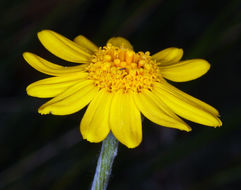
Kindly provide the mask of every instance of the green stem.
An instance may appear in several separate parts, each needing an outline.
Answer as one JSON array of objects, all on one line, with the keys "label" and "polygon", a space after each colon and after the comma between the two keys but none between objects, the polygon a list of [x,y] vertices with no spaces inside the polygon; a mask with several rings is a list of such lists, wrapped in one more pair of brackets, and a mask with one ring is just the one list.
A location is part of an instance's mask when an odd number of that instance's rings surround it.
[{"label": "green stem", "polygon": [[118,140],[114,137],[112,133],[110,131],[110,133],[104,141],[103,141],[100,154],[98,160],[95,174],[92,185],[91,190],[106,190],[111,173],[112,166],[115,156],[116,158],[118,147]]}]

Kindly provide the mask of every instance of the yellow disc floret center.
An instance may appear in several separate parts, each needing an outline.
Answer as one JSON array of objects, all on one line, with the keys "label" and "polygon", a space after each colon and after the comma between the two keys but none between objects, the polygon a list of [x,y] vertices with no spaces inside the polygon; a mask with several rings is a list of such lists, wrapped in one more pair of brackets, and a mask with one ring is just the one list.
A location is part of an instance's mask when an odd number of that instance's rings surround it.
[{"label": "yellow disc floret center", "polygon": [[140,52],[136,53],[132,50],[129,49],[116,47],[109,43],[105,46],[100,48],[92,57],[91,62],[87,69],[89,75],[89,79],[93,80],[95,85],[101,89],[105,88],[110,92],[115,92],[120,90],[125,93],[131,91],[137,92],[141,92],[143,89],[147,89],[151,90],[153,86],[154,82],[159,81],[159,76],[158,67],[155,60],[152,60],[149,52]]}]

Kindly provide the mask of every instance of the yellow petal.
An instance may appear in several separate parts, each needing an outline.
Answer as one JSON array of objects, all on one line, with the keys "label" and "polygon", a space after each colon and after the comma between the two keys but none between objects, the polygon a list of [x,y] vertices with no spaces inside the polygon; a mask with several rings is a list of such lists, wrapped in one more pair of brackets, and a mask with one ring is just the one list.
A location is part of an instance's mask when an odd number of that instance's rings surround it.
[{"label": "yellow petal", "polygon": [[80,82],[82,80],[87,77],[88,74],[83,72],[81,73],[76,74],[78,75],[73,75],[57,77],[53,77],[37,81],[29,85],[26,90],[28,95],[41,98],[47,98],[54,97],[61,93],[71,86],[72,86],[76,83]]},{"label": "yellow petal", "polygon": [[84,139],[88,140],[90,142],[99,142],[105,139],[108,134],[110,131],[109,122],[110,106],[112,95],[113,94],[106,92],[104,88],[103,90],[99,91],[97,96],[92,100],[87,109],[84,115],[80,125],[80,130],[82,135]]},{"label": "yellow petal", "polygon": [[186,131],[191,131],[191,128],[183,121],[174,114],[156,95],[148,90],[144,90],[140,93],[136,93],[134,98],[136,106],[144,116],[153,122],[158,124],[159,125],[166,127],[174,128]]},{"label": "yellow petal", "polygon": [[160,71],[163,77],[176,82],[183,82],[193,80],[200,77],[206,73],[210,68],[210,64],[205,60],[201,59],[192,59],[190,60],[183,61],[167,66],[160,66]]},{"label": "yellow petal", "polygon": [[169,65],[177,62],[182,58],[183,54],[183,50],[179,48],[171,47],[172,48],[168,48],[158,52],[153,55],[152,54],[152,58],[156,60],[161,65]]},{"label": "yellow petal", "polygon": [[130,94],[124,94],[120,92],[118,92],[113,95],[112,103],[111,101],[110,116],[110,126],[111,130],[114,135],[121,143],[125,145],[129,148],[134,148],[138,146],[141,143],[142,139],[142,128],[141,117],[140,113],[136,107]]},{"label": "yellow petal", "polygon": [[[192,104],[201,108],[202,109],[207,111],[208,112],[212,113],[214,115],[219,116],[219,114],[218,110],[206,103],[196,98],[191,96],[184,92],[176,88],[164,80],[162,80],[161,83],[166,86],[169,90],[171,92],[172,92],[177,95],[181,97],[187,102],[189,102],[189,104]],[[155,85],[160,88],[161,88],[160,85],[161,85],[160,83],[156,83]]]},{"label": "yellow petal", "polygon": [[98,50],[98,47],[92,42],[88,39],[82,35],[77,36],[75,39],[74,37],[74,42],[76,43],[83,48],[84,48],[93,53]]},{"label": "yellow petal", "polygon": [[96,95],[98,91],[98,88],[97,88],[92,84],[93,82],[89,80],[85,80],[87,81],[80,82],[69,88],[61,94],[52,99],[43,105],[38,110],[40,114],[51,114],[49,113],[56,115],[66,115],[74,113],[80,110],[88,104]]},{"label": "yellow petal", "polygon": [[192,103],[192,101],[188,101],[185,97],[179,94],[177,94],[173,91],[170,91],[170,89],[164,85],[159,85],[159,86],[155,88],[155,90],[158,94],[159,98],[171,109],[177,114],[182,117],[188,120],[201,124],[214,127],[221,126],[222,124],[218,117],[197,104]]},{"label": "yellow petal", "polygon": [[89,62],[89,60],[90,54],[83,49],[77,44],[74,42],[55,32],[50,30],[44,30],[38,33],[38,37],[41,42],[44,46],[45,48],[58,57],[63,59],[67,61],[78,63],[85,63]]},{"label": "yellow petal", "polygon": [[122,37],[112,37],[114,38],[110,38],[107,42],[108,43],[110,43],[114,46],[121,48],[125,48],[133,50],[133,48],[130,42],[124,38]]},{"label": "yellow petal", "polygon": [[85,71],[86,69],[87,64],[80,65],[76,66],[66,67],[55,64],[48,61],[32,53],[26,52],[22,54],[24,58],[29,64],[30,65],[37,70],[43,73],[54,76],[63,76],[72,74],[77,75],[82,71]]}]

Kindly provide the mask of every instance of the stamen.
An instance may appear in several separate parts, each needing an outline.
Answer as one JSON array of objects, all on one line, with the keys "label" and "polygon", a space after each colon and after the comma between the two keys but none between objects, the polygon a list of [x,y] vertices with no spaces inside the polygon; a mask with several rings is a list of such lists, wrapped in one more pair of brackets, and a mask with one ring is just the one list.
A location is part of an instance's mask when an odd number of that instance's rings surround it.
[{"label": "stamen", "polygon": [[107,45],[97,51],[93,57],[90,64],[87,69],[89,75],[89,79],[93,80],[94,84],[101,89],[105,88],[110,92],[115,92],[120,90],[125,93],[127,93],[131,91],[136,92],[140,92],[144,89],[152,89],[154,82],[159,81],[160,77],[157,65],[155,61],[151,59],[150,52],[140,52],[136,53],[129,49],[121,48],[113,46],[109,43]]}]

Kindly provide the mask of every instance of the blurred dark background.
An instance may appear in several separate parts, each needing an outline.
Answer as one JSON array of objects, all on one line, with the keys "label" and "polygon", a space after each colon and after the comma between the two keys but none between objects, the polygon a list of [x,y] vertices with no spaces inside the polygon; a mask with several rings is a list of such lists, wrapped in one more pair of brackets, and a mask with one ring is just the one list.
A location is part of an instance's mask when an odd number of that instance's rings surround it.
[{"label": "blurred dark background", "polygon": [[21,56],[24,51],[30,51],[56,63],[64,63],[45,50],[38,40],[36,34],[43,29],[51,29],[72,39],[81,33],[99,45],[104,45],[108,38],[119,35],[128,38],[136,50],[149,51],[153,53],[168,47],[179,47],[184,49],[184,59],[195,58],[203,58],[208,60],[212,66],[210,71],[204,76],[194,81],[183,83],[175,83],[174,85],[186,92],[214,106],[220,111],[223,124],[222,128],[211,128],[192,123],[193,131],[189,133],[157,126],[146,119],[143,125],[143,143],[135,149],[129,149],[120,144],[118,157],[115,161],[109,189],[118,190],[127,189],[152,190],[237,190],[241,189],[241,98],[240,88],[241,76],[240,72],[241,58],[241,0],[215,0],[211,1],[199,0],[100,0],[0,0],[0,82],[1,86],[0,107],[0,189],[7,190],[62,190],[89,189],[94,174],[97,158],[102,144],[92,144],[82,140],[79,131],[79,123],[85,110],[69,116],[38,115],[37,108],[47,100],[27,97],[25,89],[28,84],[47,77],[30,67]]}]

